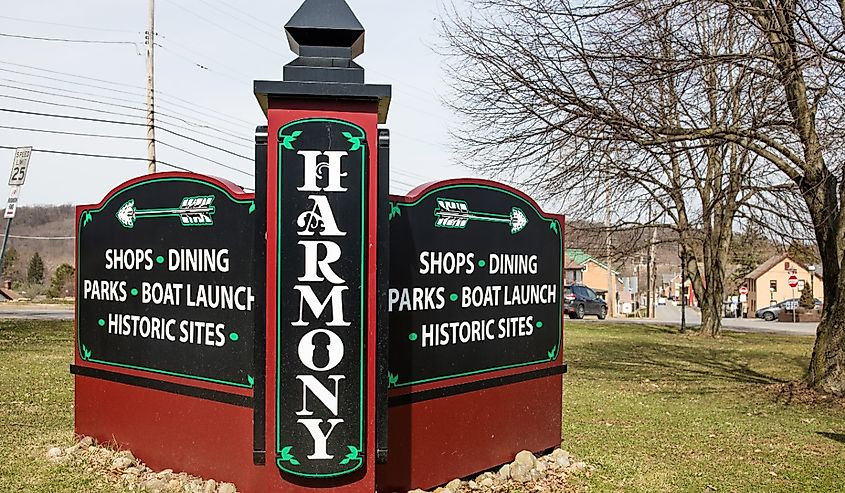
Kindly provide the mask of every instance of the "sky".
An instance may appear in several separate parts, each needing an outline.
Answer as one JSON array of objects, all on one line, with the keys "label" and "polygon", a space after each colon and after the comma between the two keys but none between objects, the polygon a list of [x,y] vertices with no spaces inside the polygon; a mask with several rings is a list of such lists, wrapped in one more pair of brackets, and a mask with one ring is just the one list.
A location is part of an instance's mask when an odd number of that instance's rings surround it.
[{"label": "sky", "polygon": [[[0,14],[0,146],[141,158],[146,158],[144,34],[147,28],[147,0],[40,0],[33,2],[6,2]],[[296,56],[288,48],[283,26],[301,4],[301,0],[156,0],[155,83],[157,94],[157,159],[201,173],[222,177],[248,188],[253,188],[253,129],[266,121],[252,93],[252,80],[282,80],[282,67]],[[454,161],[449,152],[449,131],[455,120],[440,101],[448,95],[441,55],[436,53],[439,0],[346,0],[366,29],[365,53],[355,60],[366,69],[366,82],[393,85],[393,96],[387,126],[391,131],[391,193],[404,193],[423,182],[476,175]],[[147,162],[51,154],[35,152],[18,204],[81,204],[98,202],[106,193],[124,181],[146,173]],[[0,175],[11,169],[14,150],[0,148]],[[26,114],[19,111],[130,123],[130,125]],[[100,137],[46,133],[42,131],[100,135]]]}]

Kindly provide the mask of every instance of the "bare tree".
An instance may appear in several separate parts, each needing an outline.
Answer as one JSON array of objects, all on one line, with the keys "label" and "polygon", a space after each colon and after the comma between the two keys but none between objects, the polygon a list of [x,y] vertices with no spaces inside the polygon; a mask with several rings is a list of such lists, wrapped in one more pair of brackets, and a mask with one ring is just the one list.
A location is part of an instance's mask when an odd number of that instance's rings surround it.
[{"label": "bare tree", "polygon": [[[843,161],[835,143],[842,138],[845,15],[843,2],[780,0],[648,0],[575,6],[556,0],[474,0],[466,13],[451,12],[442,25],[446,53],[450,56],[455,108],[468,123],[457,136],[468,156],[485,156],[479,167],[561,199],[569,213],[588,217],[604,182],[611,182],[620,203],[619,222],[654,224],[661,220],[644,216],[645,204],[657,204],[688,253],[693,282],[704,303],[702,315],[705,333],[719,334],[717,304],[722,300],[727,250],[738,218],[779,229],[791,238],[815,237],[825,272],[825,307],[808,376],[809,384],[824,391],[845,395],[845,272],[842,268],[845,244]],[[703,231],[702,259],[695,258],[695,230]]]},{"label": "bare tree", "polygon": [[[743,36],[740,23],[725,15],[701,15],[693,5],[671,13],[646,1],[607,8],[571,8],[565,3],[549,0],[475,0],[469,13],[452,11],[443,25],[444,52],[449,56],[451,83],[457,97],[450,102],[466,123],[456,135],[466,161],[495,176],[525,185],[547,199],[558,199],[569,216],[597,220],[608,192],[614,201],[614,229],[653,227],[670,228],[677,238],[702,310],[702,334],[719,335],[726,269],[735,219],[756,200],[779,189],[770,171],[754,153],[730,140],[677,138],[654,129],[683,129],[686,133],[767,112],[765,88],[755,88],[758,77],[751,68],[695,62],[703,58],[717,59],[741,45],[757,42]],[[755,89],[760,99],[747,97]]]}]

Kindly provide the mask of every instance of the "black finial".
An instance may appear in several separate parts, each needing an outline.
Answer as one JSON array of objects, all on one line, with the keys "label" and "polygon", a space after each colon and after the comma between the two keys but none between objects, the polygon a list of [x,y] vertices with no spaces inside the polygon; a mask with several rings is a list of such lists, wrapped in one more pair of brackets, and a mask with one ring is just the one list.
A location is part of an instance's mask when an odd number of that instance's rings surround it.
[{"label": "black finial", "polygon": [[290,47],[299,57],[284,67],[284,81],[319,82],[364,83],[364,69],[351,60],[363,53],[365,30],[344,0],[306,0],[285,26]]}]

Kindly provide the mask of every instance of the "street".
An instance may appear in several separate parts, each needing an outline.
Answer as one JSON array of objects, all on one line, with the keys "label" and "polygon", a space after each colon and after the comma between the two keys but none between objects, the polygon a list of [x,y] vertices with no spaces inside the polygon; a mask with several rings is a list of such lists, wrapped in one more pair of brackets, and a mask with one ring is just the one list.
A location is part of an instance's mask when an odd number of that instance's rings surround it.
[{"label": "street", "polygon": [[[761,319],[746,319],[722,318],[723,329],[731,331],[814,336],[816,333],[817,323],[783,323],[775,321],[767,322]],[[654,323],[680,325],[681,315],[681,307],[668,304],[656,307],[656,319],[626,318],[609,318],[604,322],[617,323]],[[701,320],[698,310],[686,307],[686,323],[691,326],[700,326]],[[596,317],[586,317],[586,321],[595,321]]]},{"label": "street", "polygon": [[[74,306],[67,304],[1,303],[0,308],[0,319],[68,320],[72,320],[74,316]],[[761,319],[744,319],[724,318],[722,322],[724,329],[732,331],[815,336],[817,323],[794,323],[767,322]],[[657,306],[655,319],[621,318],[609,318],[604,322],[617,323],[654,323],[680,325],[681,311],[679,306],[669,305]],[[697,310],[687,307],[686,312],[686,321],[689,326],[696,326],[700,324],[700,315]],[[598,321],[595,317],[588,317],[584,321]]]},{"label": "street", "polygon": [[22,319],[45,320],[72,320],[74,317],[74,306],[71,304],[55,304],[23,303],[7,302],[5,303],[0,303],[0,319]]}]

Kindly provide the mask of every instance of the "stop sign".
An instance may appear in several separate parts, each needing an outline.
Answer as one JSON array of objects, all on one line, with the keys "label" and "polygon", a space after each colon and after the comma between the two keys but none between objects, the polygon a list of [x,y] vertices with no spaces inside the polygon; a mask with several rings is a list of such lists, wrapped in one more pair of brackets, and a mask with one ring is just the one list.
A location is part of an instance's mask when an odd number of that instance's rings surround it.
[{"label": "stop sign", "polygon": [[799,282],[797,276],[793,274],[788,279],[788,284],[791,288],[795,288],[798,286]]},{"label": "stop sign", "polygon": [[749,290],[748,289],[748,288],[744,286],[739,289],[740,296],[741,295],[747,295]]}]

